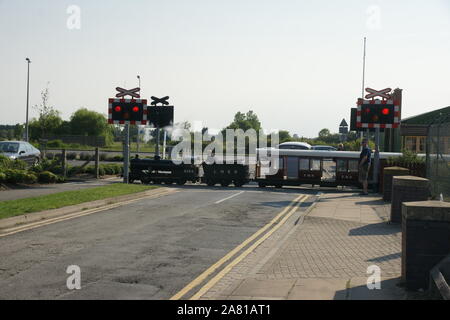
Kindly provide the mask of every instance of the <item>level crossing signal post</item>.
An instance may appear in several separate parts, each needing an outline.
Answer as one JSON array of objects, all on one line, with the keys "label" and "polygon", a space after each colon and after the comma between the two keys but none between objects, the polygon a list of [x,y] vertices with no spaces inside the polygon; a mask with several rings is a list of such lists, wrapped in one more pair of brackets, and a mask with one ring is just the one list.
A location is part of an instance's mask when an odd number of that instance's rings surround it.
[{"label": "level crossing signal post", "polygon": [[[367,94],[364,98],[372,100],[358,99],[357,108],[352,109],[351,116],[351,130],[362,131],[375,131],[375,143],[374,164],[373,173],[375,189],[378,189],[378,175],[380,168],[379,156],[380,132],[385,129],[398,128],[400,123],[400,101],[393,100],[390,94],[392,88],[388,88],[381,90],[375,90],[370,88],[366,88]],[[383,99],[375,99],[375,97],[380,97]]]},{"label": "level crossing signal post", "polygon": [[156,144],[155,153],[155,157],[160,158],[160,129],[173,124],[174,114],[174,107],[169,105],[169,97],[167,96],[162,98],[158,98],[153,96],[151,97],[152,101],[151,106],[148,107],[149,120],[149,124],[153,125],[157,131]]},{"label": "level crossing signal post", "polygon": [[[147,100],[140,98],[140,88],[135,88],[130,90],[117,87],[116,90],[120,93],[117,93],[115,98],[110,98],[108,108],[108,124],[124,125],[125,134],[123,147],[124,163],[124,183],[128,184],[129,180],[130,143],[130,125],[143,125],[145,126],[150,124],[156,127],[157,132],[156,156],[159,160],[159,138],[160,128],[173,124],[174,107],[169,105],[168,101],[169,97],[159,98],[151,97],[153,101],[151,107],[147,106]],[[125,99],[124,96],[130,96],[132,99]]]}]

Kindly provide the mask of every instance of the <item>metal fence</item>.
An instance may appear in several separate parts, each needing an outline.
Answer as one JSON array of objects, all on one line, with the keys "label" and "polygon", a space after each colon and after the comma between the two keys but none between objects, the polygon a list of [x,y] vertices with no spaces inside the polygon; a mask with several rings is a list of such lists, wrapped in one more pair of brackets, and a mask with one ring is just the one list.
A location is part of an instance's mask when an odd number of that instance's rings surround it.
[{"label": "metal fence", "polygon": [[446,117],[441,119],[429,127],[427,139],[426,166],[427,178],[430,179],[432,186],[432,195],[439,200],[441,193],[446,201],[450,201],[450,118]]}]

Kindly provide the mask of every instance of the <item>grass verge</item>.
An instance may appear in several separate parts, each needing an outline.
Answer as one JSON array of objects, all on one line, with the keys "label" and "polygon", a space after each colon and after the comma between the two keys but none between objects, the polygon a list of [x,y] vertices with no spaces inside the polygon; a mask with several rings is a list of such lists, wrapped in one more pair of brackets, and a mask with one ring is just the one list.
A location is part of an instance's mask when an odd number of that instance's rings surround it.
[{"label": "grass verge", "polygon": [[62,192],[43,196],[5,201],[0,201],[0,219],[3,219],[24,214],[60,208],[87,202],[109,198],[146,191],[157,187],[153,186],[116,184],[111,184],[111,185],[72,191]]}]

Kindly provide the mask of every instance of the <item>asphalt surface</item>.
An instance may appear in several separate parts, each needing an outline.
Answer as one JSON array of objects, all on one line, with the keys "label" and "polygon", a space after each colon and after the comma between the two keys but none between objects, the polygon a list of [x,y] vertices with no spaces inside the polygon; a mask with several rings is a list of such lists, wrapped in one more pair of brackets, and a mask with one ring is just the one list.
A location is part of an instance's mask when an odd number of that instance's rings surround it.
[{"label": "asphalt surface", "polygon": [[[178,192],[155,199],[143,199],[126,206],[100,212],[90,215],[49,225],[0,238],[0,299],[168,299],[180,290],[205,270],[266,224],[294,199],[303,193],[316,193],[301,189],[260,189],[250,186],[243,188],[209,188],[205,186],[187,186],[177,188]],[[81,290],[69,290],[65,284],[69,275],[66,271],[72,264],[81,268]]]}]

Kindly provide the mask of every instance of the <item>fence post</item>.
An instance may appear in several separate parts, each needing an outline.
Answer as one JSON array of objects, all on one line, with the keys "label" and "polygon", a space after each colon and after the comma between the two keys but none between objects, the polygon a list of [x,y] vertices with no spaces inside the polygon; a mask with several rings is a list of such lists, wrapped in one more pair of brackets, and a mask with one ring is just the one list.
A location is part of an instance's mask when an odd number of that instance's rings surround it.
[{"label": "fence post", "polygon": [[67,172],[66,167],[67,169],[67,160],[66,149],[62,149],[61,163],[62,165],[63,173],[63,177],[66,178],[67,176]]},{"label": "fence post", "polygon": [[99,149],[97,146],[95,149],[95,178],[98,179],[99,179]]}]

